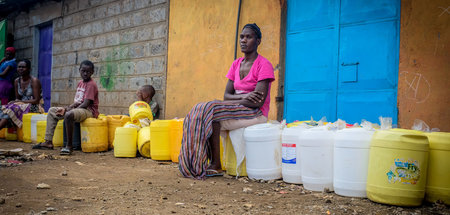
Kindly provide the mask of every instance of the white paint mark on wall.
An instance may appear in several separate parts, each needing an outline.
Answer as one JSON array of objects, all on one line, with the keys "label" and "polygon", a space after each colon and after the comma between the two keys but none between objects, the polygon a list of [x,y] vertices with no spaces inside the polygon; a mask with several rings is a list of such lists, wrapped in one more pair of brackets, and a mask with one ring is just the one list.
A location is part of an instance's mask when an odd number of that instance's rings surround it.
[{"label": "white paint mark on wall", "polygon": [[413,100],[417,103],[422,103],[426,101],[429,97],[431,93],[431,86],[428,80],[421,73],[417,73],[405,71],[401,71],[399,75],[403,80],[406,84],[406,89],[405,94],[406,98]]},{"label": "white paint mark on wall", "polygon": [[441,7],[437,7],[443,10],[441,14],[440,13],[439,17],[446,13],[449,14],[450,14],[450,6],[446,7],[448,8]]}]

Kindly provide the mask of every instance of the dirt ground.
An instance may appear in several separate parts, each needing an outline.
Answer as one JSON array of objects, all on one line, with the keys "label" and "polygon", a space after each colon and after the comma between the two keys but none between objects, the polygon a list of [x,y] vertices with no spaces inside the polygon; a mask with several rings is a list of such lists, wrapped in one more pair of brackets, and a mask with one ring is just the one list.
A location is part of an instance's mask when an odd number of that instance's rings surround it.
[{"label": "dirt ground", "polygon": [[[115,158],[112,151],[101,153],[84,153],[78,150],[71,157],[62,157],[58,155],[59,150],[31,150],[31,144],[0,140],[0,149],[24,148],[24,154],[31,154],[28,161],[21,164],[4,164],[6,160],[14,158],[3,158],[3,163],[0,169],[0,214],[403,214],[450,214],[450,207],[439,204],[425,204],[421,207],[411,208],[396,207],[374,203],[367,199],[342,197],[332,193],[311,192],[304,190],[302,186],[287,184],[281,181],[269,182],[252,181],[245,177],[237,179],[229,176],[209,178],[203,181],[183,178],[178,171],[177,164],[168,162],[159,162],[144,158]],[[49,185],[49,189],[38,189],[37,185],[43,183]]]}]

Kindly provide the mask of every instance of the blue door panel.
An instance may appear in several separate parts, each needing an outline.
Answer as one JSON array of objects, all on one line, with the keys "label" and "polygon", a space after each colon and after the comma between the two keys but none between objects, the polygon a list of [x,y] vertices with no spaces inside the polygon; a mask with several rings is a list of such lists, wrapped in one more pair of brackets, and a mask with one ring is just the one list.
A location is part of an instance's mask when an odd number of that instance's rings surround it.
[{"label": "blue door panel", "polygon": [[289,110],[289,114],[285,115],[287,122],[292,122],[296,120],[310,120],[312,116],[315,120],[319,120],[324,116],[326,116],[328,120],[334,121],[336,116],[335,99],[336,99],[335,92],[328,92],[324,91],[318,92],[305,92],[288,93],[286,96],[290,98],[285,104],[287,106],[287,110]]},{"label": "blue door panel", "polygon": [[44,27],[40,28],[39,35],[39,51],[38,60],[39,58],[38,65],[38,77],[41,83],[42,89],[42,95],[44,102],[44,108],[47,112],[51,104],[51,75],[52,53],[52,34],[53,36],[52,24]]},{"label": "blue door panel", "polygon": [[394,21],[383,22],[370,24],[349,26],[342,27],[340,31],[339,68],[339,77],[338,86],[339,90],[365,90],[388,89],[396,90],[397,85],[397,75],[398,67],[394,66],[396,65],[398,52],[394,51],[398,48],[397,40],[398,36],[397,27],[398,23]]},{"label": "blue door panel", "polygon": [[288,28],[287,27],[288,32],[294,32],[310,28],[319,28],[334,25],[335,12],[335,8],[336,0],[323,0],[305,1],[301,1],[295,0],[288,2],[287,16],[288,20],[287,22]]},{"label": "blue door panel", "polygon": [[335,66],[333,63],[337,56],[335,52],[336,48],[336,43],[330,38],[334,38],[334,29],[323,29],[325,30],[314,31],[310,31],[302,33],[287,35],[287,41],[289,45],[287,48],[286,63],[286,85],[288,91],[303,90],[301,91],[322,90],[336,90],[336,85]]},{"label": "blue door panel", "polygon": [[338,92],[337,115],[342,119],[349,123],[360,123],[363,118],[371,122],[378,122],[378,116],[391,117],[395,123],[397,121],[396,100],[396,92],[392,91],[365,91],[363,92],[347,92],[344,96]]},{"label": "blue door panel", "polygon": [[380,19],[393,18],[398,17],[400,12],[399,7],[400,3],[399,0],[365,0],[341,0],[340,11],[340,23],[343,24],[353,23],[360,22],[366,22],[372,20]]}]

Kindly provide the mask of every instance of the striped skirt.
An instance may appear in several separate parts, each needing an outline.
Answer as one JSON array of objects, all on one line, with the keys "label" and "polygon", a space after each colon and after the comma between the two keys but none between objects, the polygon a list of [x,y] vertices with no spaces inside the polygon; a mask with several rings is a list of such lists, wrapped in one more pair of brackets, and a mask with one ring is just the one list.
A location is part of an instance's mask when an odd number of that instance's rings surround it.
[{"label": "striped skirt", "polygon": [[230,104],[225,104],[221,101],[210,101],[212,102],[199,103],[193,107],[191,111],[186,116],[184,120],[182,144],[179,159],[179,169],[183,176],[198,179],[204,179],[206,176],[206,172],[208,165],[208,158],[211,154],[211,148],[209,143],[209,139],[212,134],[212,121],[216,122],[224,120],[235,119],[250,119],[262,115],[262,112],[258,109],[249,108],[242,105]]}]

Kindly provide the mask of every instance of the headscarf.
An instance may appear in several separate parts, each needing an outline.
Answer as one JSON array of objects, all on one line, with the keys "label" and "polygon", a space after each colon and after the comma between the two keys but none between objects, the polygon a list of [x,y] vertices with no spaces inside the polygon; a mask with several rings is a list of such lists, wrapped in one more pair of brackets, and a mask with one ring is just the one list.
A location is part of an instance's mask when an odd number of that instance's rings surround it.
[{"label": "headscarf", "polygon": [[13,47],[7,47],[5,51],[7,51],[11,53],[11,54],[15,54],[16,52],[15,48]]},{"label": "headscarf", "polygon": [[261,39],[262,38],[262,34],[259,27],[258,27],[256,23],[252,23],[254,24],[246,24],[243,28],[243,29],[248,28],[252,29],[255,33],[258,39]]}]

